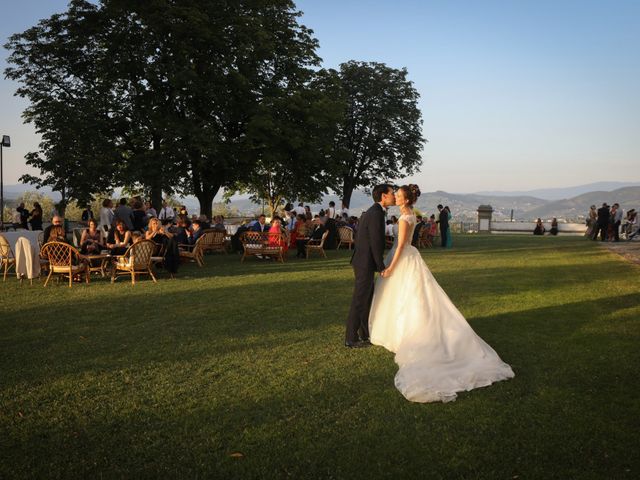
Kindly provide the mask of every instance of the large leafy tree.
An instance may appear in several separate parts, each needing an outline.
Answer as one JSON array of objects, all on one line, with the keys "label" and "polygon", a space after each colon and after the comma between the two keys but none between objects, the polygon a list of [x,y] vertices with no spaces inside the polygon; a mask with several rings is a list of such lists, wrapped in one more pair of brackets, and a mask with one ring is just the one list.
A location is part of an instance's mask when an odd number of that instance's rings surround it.
[{"label": "large leafy tree", "polygon": [[407,76],[407,69],[393,69],[381,63],[350,61],[341,65],[339,71],[334,73],[341,84],[344,103],[344,116],[335,141],[335,147],[332,186],[335,191],[341,192],[343,207],[349,207],[352,194],[355,189],[372,187],[377,183],[403,177],[415,173],[421,165],[421,151],[423,146],[421,113],[417,104],[419,94]]},{"label": "large leafy tree", "polygon": [[24,175],[20,180],[34,184],[38,187],[49,186],[63,196],[58,208],[63,212],[69,200],[90,201],[92,193],[110,188],[115,171],[115,151],[104,119],[108,116],[108,86],[99,80],[95,70],[100,63],[99,50],[95,47],[104,39],[96,7],[90,3],[76,0],[70,3],[69,11],[62,15],[55,15],[22,33],[11,36],[5,47],[12,52],[9,58],[10,67],[5,70],[6,77],[21,82],[16,94],[29,99],[31,103],[23,114],[25,121],[32,122],[42,137],[38,150],[27,155],[27,163],[41,170],[43,177]]},{"label": "large leafy tree", "polygon": [[[223,0],[185,0],[178,2],[167,0],[104,0],[97,6],[84,0],[73,0],[66,14],[56,15],[21,34],[14,35],[6,46],[12,53],[6,75],[22,83],[18,94],[29,98],[36,107],[28,117],[41,133],[51,132],[50,139],[57,139],[52,123],[44,120],[54,106],[49,93],[64,103],[63,92],[69,91],[83,100],[84,116],[91,119],[95,127],[83,141],[104,150],[95,167],[109,167],[118,186],[144,187],[157,203],[163,191],[197,195],[202,213],[210,214],[213,198],[221,187],[233,184],[250,175],[259,160],[248,153],[255,147],[248,140],[247,129],[253,118],[285,90],[304,84],[312,67],[320,62],[315,53],[317,43],[310,31],[297,23],[299,14],[291,0],[245,0],[234,2]],[[77,154],[77,149],[53,144],[47,148],[52,154],[38,164],[46,174],[57,177],[74,165],[93,160],[80,156],[70,159],[65,167],[57,168],[64,152]],[[54,76],[49,66],[53,59]],[[76,138],[83,132],[75,130]]]}]

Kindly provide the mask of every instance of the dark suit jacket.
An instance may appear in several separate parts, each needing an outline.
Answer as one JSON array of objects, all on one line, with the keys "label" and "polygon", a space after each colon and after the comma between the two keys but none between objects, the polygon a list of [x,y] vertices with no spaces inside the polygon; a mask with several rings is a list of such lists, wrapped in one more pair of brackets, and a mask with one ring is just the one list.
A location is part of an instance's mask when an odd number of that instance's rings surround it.
[{"label": "dark suit jacket", "polygon": [[439,214],[439,221],[441,228],[445,228],[448,227],[449,218],[448,217],[448,213],[446,209],[442,209]]},{"label": "dark suit jacket", "polygon": [[609,208],[605,207],[600,207],[597,212],[598,214],[597,220],[597,224],[601,226],[605,226],[608,225],[610,217],[610,213]]},{"label": "dark suit jacket", "polygon": [[383,258],[383,254],[385,243],[385,221],[384,210],[378,203],[374,203],[361,217],[358,227],[358,232],[355,241],[355,249],[352,258],[352,264],[355,269],[370,270],[380,272],[385,269]]}]

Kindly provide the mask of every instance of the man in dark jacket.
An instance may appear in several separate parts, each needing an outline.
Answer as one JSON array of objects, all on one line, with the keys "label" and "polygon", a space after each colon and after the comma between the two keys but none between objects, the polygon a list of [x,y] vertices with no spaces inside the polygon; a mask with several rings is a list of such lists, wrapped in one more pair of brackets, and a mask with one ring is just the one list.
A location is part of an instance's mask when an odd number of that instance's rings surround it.
[{"label": "man in dark jacket", "polygon": [[604,242],[607,238],[607,233],[610,217],[610,213],[609,208],[606,202],[598,209],[597,216],[597,220],[596,225],[592,239],[597,240],[598,234],[600,231],[601,239]]},{"label": "man in dark jacket", "polygon": [[440,227],[441,245],[443,248],[446,247],[448,230],[448,223],[449,219],[447,210],[443,208],[442,204],[437,206],[439,213],[439,218],[438,222]]},{"label": "man in dark jacket", "polygon": [[355,276],[355,284],[346,329],[345,347],[356,348],[370,346],[369,337],[368,320],[373,296],[375,272],[382,272],[385,268],[383,260],[383,253],[385,242],[385,209],[395,204],[394,189],[390,184],[377,185],[373,190],[373,199],[375,203],[363,214],[359,223],[358,232],[355,241],[355,248],[351,261]]}]

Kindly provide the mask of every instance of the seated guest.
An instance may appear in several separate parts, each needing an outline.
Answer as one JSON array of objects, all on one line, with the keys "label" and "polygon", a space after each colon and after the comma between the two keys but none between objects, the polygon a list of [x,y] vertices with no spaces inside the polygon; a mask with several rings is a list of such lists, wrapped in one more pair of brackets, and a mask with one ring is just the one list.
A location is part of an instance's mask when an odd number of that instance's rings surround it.
[{"label": "seated guest", "polygon": [[189,219],[183,215],[179,215],[178,221],[174,237],[176,241],[179,245],[185,245],[189,244],[189,240],[191,223]]},{"label": "seated guest", "polygon": [[224,218],[222,215],[218,215],[213,217],[213,223],[210,228],[211,228],[218,231],[222,231],[226,232],[226,228],[224,222]]},{"label": "seated guest", "polygon": [[305,257],[305,247],[308,236],[310,232],[310,226],[306,220],[306,214],[299,214],[296,222],[294,231],[292,233],[292,238],[291,245],[295,245],[297,247],[297,251],[296,258]]},{"label": "seated guest", "polygon": [[259,232],[268,232],[270,227],[270,226],[266,224],[266,216],[263,214],[261,214],[251,228],[252,231]]},{"label": "seated guest", "polygon": [[96,220],[91,217],[88,221],[88,228],[83,231],[80,242],[80,253],[88,255],[98,255],[106,246],[104,242],[103,231],[99,228]]},{"label": "seated guest", "polygon": [[200,223],[203,230],[209,229],[211,228],[211,224],[207,216],[203,214],[204,215],[200,215],[199,218]]},{"label": "seated guest", "polygon": [[52,224],[45,228],[44,232],[43,233],[43,237],[45,240],[45,242],[49,241],[48,238],[49,238],[51,229],[56,226],[63,226],[64,224],[64,220],[61,216],[57,215],[54,215],[52,219]]},{"label": "seated guest", "polygon": [[536,225],[533,232],[534,235],[544,235],[545,232],[545,228],[540,218],[538,218],[536,222]]},{"label": "seated guest", "polygon": [[107,248],[111,250],[111,255],[123,255],[131,243],[131,234],[123,220],[116,220],[115,226],[111,230],[108,235],[107,242]]},{"label": "seated guest", "polygon": [[306,245],[310,239],[316,240],[320,240],[326,229],[319,217],[314,219],[310,228],[306,232],[306,237],[302,238],[298,238],[296,242],[297,248],[297,253],[296,257],[301,258],[306,258]]},{"label": "seated guest", "polygon": [[558,233],[558,223],[556,218],[554,217],[551,224],[550,234],[553,235],[557,235]]},{"label": "seated guest", "polygon": [[194,246],[197,241],[204,233],[204,228],[202,228],[202,222],[199,220],[194,220],[191,225],[191,229],[189,232],[189,236],[188,243]]},{"label": "seated guest", "polygon": [[157,212],[150,201],[146,201],[144,205],[145,214],[149,220],[149,218],[157,217]]},{"label": "seated guest", "polygon": [[426,225],[421,215],[417,215],[416,218],[417,222],[414,230],[412,240],[412,244],[414,247],[418,245],[418,241],[422,230],[425,226]]},{"label": "seated guest", "polygon": [[163,226],[158,218],[152,218],[149,222],[148,229],[145,235],[145,239],[154,241],[159,246],[159,250],[164,252],[164,266],[168,272],[173,273],[177,272],[179,261],[179,254],[178,245],[174,238],[172,233],[168,229]]},{"label": "seated guest", "polygon": [[358,218],[354,216],[350,216],[348,221],[347,226],[351,228],[354,232],[354,235],[357,231],[358,223]]},{"label": "seated guest", "polygon": [[69,243],[66,237],[66,235],[63,227],[59,225],[53,225],[48,228],[49,234],[45,241],[50,242],[54,241],[57,242]]},{"label": "seated guest", "polygon": [[275,217],[273,221],[269,230],[269,240],[268,242],[269,246],[276,247],[274,246],[282,247],[286,256],[288,245],[286,241],[286,237],[282,227],[281,220],[279,217]]},{"label": "seated guest", "polygon": [[132,235],[132,244],[135,244],[145,239],[145,235],[139,232],[133,232]]}]

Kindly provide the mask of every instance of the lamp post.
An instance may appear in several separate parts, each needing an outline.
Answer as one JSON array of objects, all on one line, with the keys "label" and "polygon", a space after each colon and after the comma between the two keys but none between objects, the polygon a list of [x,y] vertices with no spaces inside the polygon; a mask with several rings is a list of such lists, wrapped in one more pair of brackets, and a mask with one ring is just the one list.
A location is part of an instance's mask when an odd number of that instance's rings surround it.
[{"label": "lamp post", "polygon": [[4,208],[3,185],[3,161],[2,157],[3,147],[11,147],[10,138],[8,135],[3,135],[0,144],[0,231],[4,230]]}]

